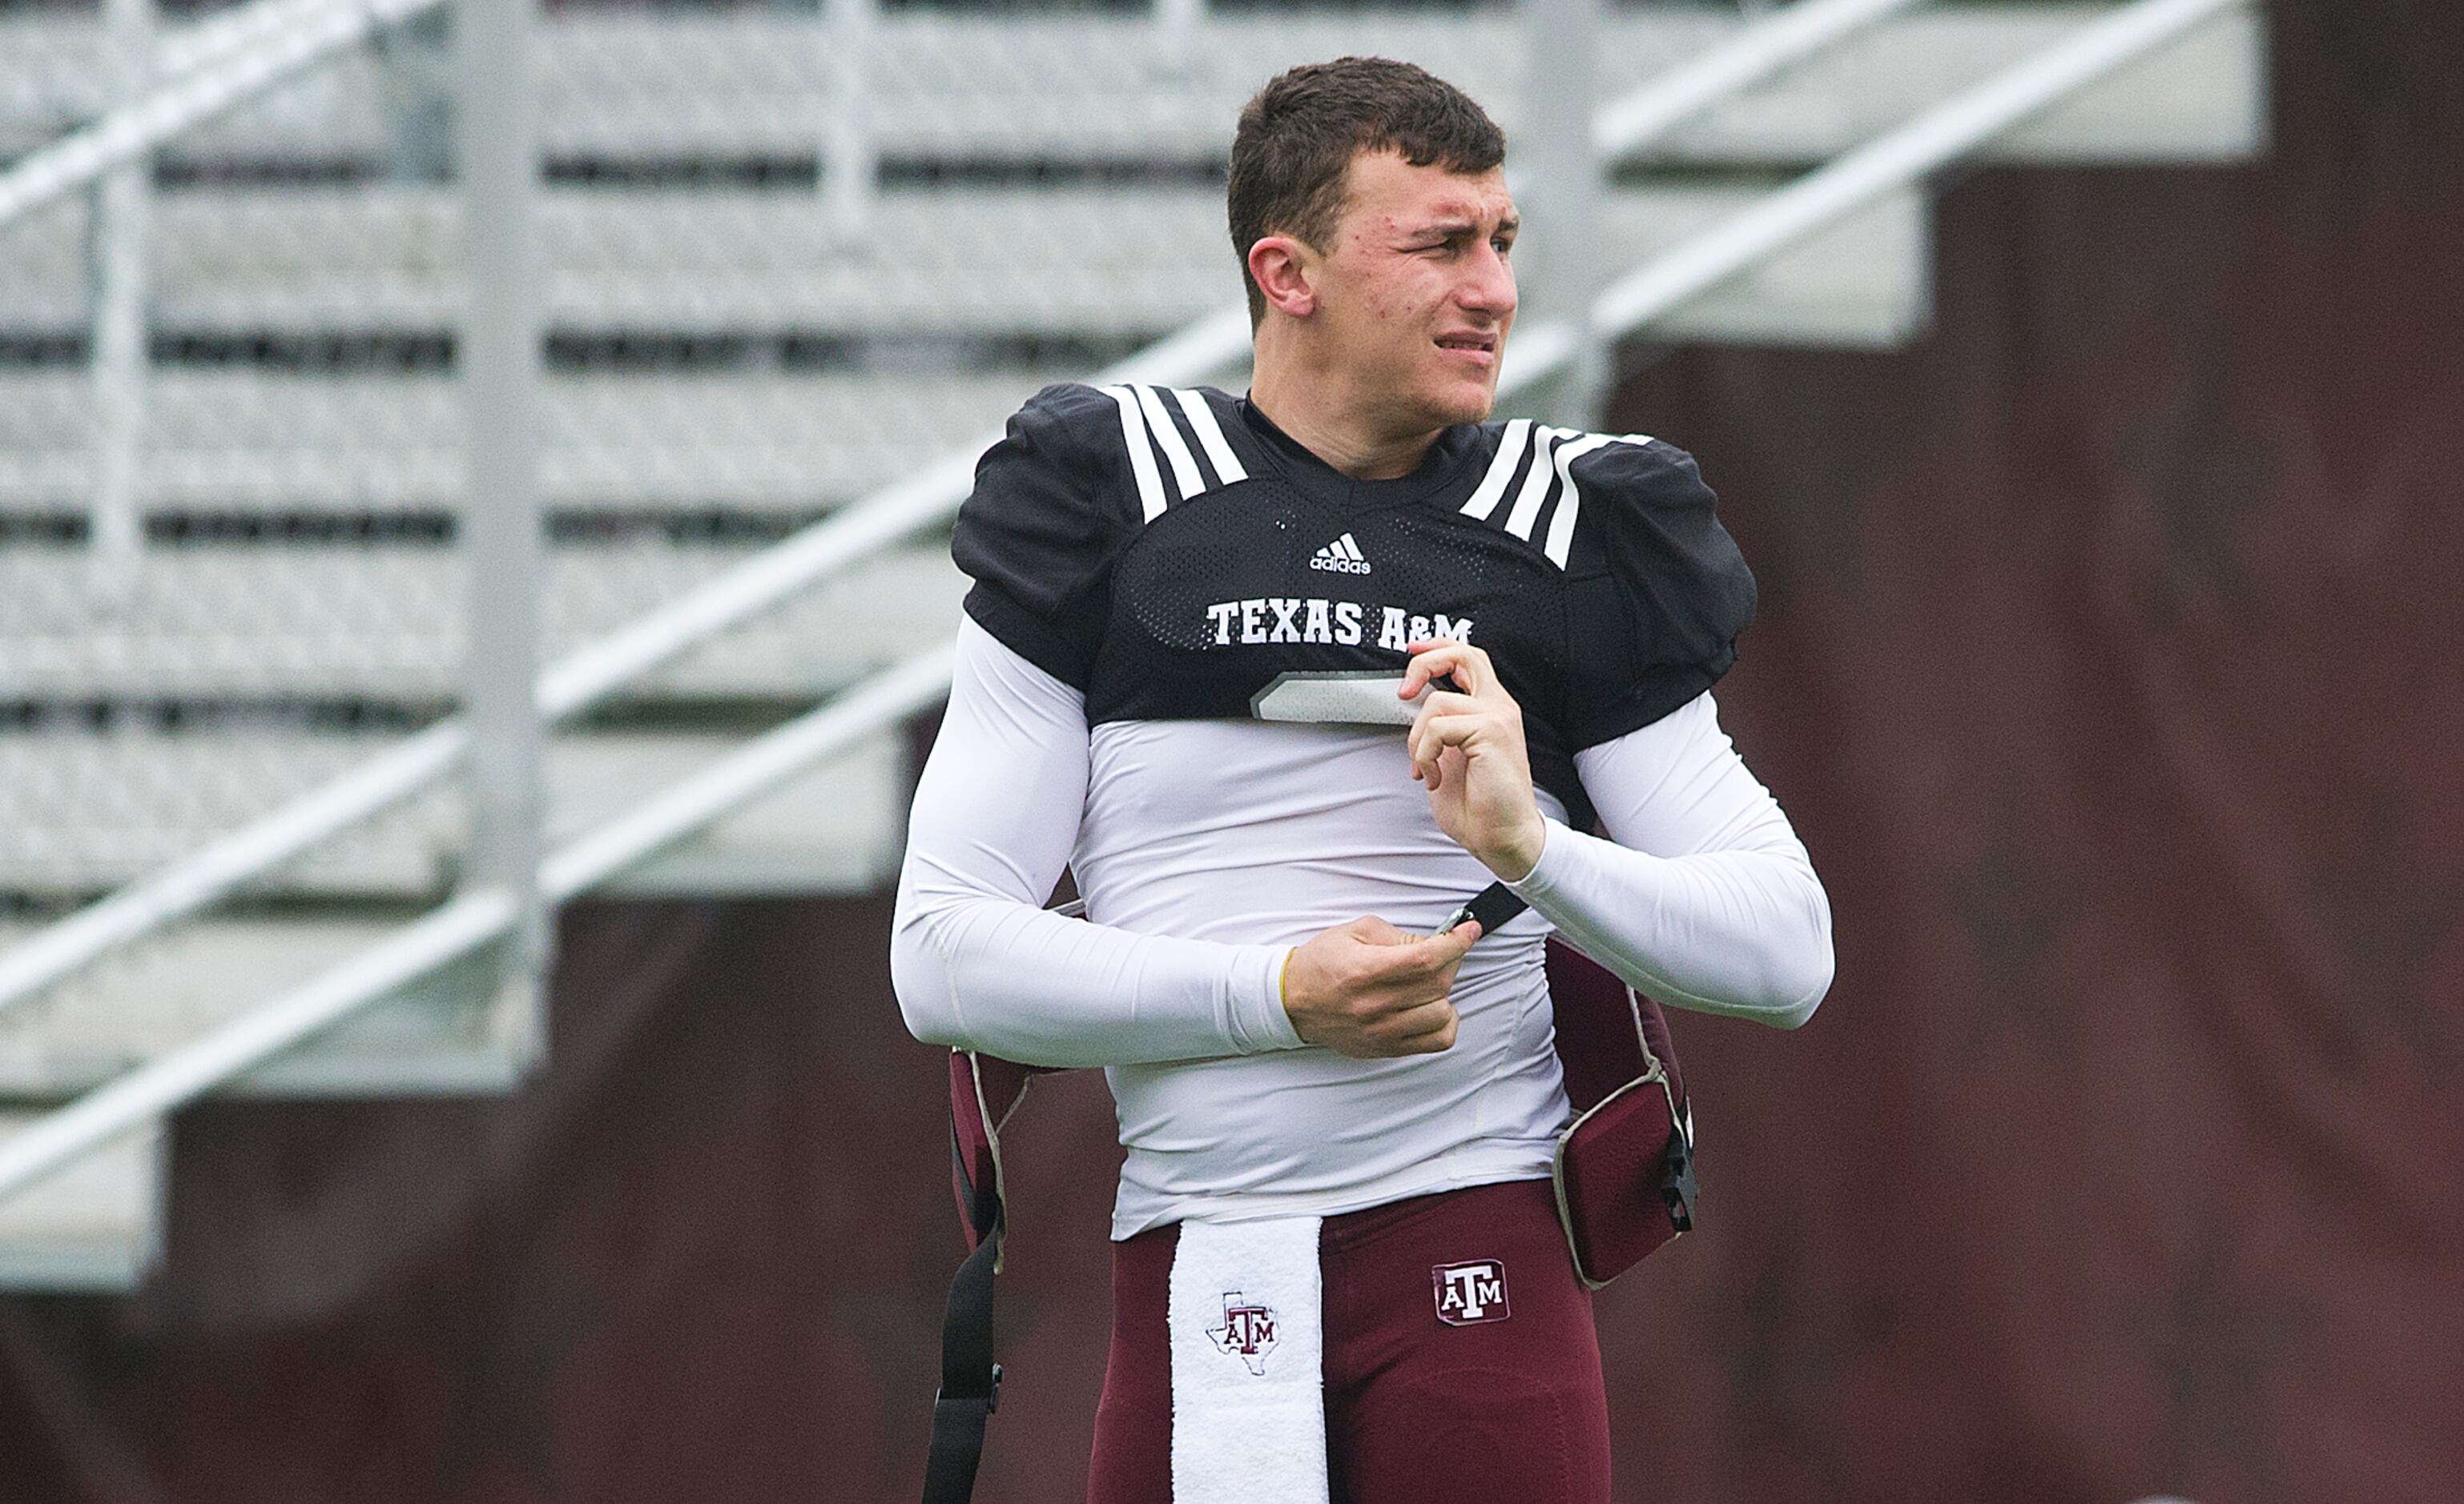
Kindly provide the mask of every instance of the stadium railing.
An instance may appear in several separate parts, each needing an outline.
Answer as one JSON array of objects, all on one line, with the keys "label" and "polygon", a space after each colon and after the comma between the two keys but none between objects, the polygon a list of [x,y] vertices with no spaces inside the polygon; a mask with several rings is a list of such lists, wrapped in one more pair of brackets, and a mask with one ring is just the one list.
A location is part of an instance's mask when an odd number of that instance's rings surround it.
[{"label": "stadium railing", "polygon": [[[1519,332],[1499,378],[1502,398],[1550,378],[1573,359],[1586,338],[1613,338],[1639,331],[1693,296],[1896,189],[1957,161],[2111,73],[2250,0],[2129,0],[2038,54],[1810,173],[1708,231],[1613,282],[1590,304],[1587,319],[1548,322]],[[472,890],[342,964],[39,1120],[0,1146],[1,1198],[375,1003],[406,981],[493,942],[518,922],[519,903],[507,888]],[[541,720],[567,717],[715,633],[770,608],[830,573],[953,514],[989,433],[548,669],[538,686]],[[444,775],[470,748],[467,725],[450,718],[276,815],[51,927],[0,960],[0,1010],[161,924],[212,903],[250,877]],[[574,896],[807,769],[814,761],[912,715],[947,692],[949,655],[935,648],[877,675],[544,859],[539,892],[550,904]],[[1234,305],[1104,372],[1097,381],[1176,383],[1219,370],[1238,357],[1248,337],[1245,311]],[[1749,28],[1723,49],[1758,49],[1760,64],[1727,63],[1732,93],[1845,33],[1824,34],[1806,12],[1861,14],[1860,25],[1900,7],[1883,0],[1811,0]],[[1648,123],[1653,112],[1638,95],[1600,111],[1601,133],[1621,110]],[[1681,73],[1663,87],[1696,95],[1695,111],[1713,101]],[[1792,48],[1774,45],[1766,31],[1786,24],[1799,29]],[[1692,112],[1661,105],[1662,131]]]}]

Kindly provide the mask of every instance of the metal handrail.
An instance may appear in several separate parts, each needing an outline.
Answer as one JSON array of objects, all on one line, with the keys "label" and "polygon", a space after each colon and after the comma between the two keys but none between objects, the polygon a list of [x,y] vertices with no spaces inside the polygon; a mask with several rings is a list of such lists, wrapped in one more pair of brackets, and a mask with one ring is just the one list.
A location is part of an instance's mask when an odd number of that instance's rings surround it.
[{"label": "metal handrail", "polygon": [[1594,145],[1603,163],[1628,156],[1712,106],[1826,47],[1925,0],[1803,0],[1756,20],[1726,41],[1595,113]]},{"label": "metal handrail", "polygon": [[0,174],[0,228],[124,164],[138,160],[183,132],[206,122],[330,55],[438,5],[442,0],[257,0],[247,11],[212,24],[217,30],[172,51],[168,60],[188,67],[136,102],[110,111],[91,124],[27,153]]},{"label": "metal handrail", "polygon": [[2253,0],[2135,0],[2092,21],[2033,56],[1795,181],[1610,285],[1593,304],[1592,318],[1601,330],[1617,335],[1639,329],[1746,268],[1977,149],[2122,67],[2221,13],[2249,5]]},{"label": "metal handrail", "polygon": [[[44,1116],[0,1144],[0,1199],[4,1199],[142,1123],[152,1121],[351,1016],[409,982],[506,936],[520,918],[517,896],[500,886],[468,892],[253,1010]],[[947,645],[920,653],[749,744],[548,855],[538,868],[540,898],[550,904],[569,900],[769,792],[825,758],[920,711],[948,692],[954,650]]]},{"label": "metal handrail", "polygon": [[[2123,66],[2225,11],[2248,8],[2255,0],[2134,0],[2089,22],[2039,53],[1758,200],[1608,286],[1587,312],[1590,327],[1610,338],[1636,333],[1733,275],[1978,149]],[[1573,320],[1558,320],[1516,330],[1498,381],[1501,396],[1551,375],[1572,358],[1582,337]]]},{"label": "metal handrail", "polygon": [[168,79],[219,61],[312,22],[333,0],[256,0],[253,3],[212,12],[182,28],[165,32],[158,44],[155,56],[156,79]]},{"label": "metal handrail", "polygon": [[[50,925],[0,955],[0,1014],[90,965],[105,954],[222,900],[246,883],[447,777],[470,749],[468,724],[459,715],[440,721],[253,822]],[[559,724],[710,638],[752,620],[856,561],[952,516],[969,489],[976,458],[1000,433],[990,432],[780,542],[542,671],[539,708],[543,724]],[[1803,56],[1806,51],[1879,20],[1916,0],[1801,0],[1602,108],[1597,118],[1626,151]],[[1095,381],[1179,384],[1221,371],[1247,353],[1250,331],[1244,305],[1236,301],[1099,373]],[[1563,337],[1544,327],[1518,337],[1500,382],[1507,391],[1561,364],[1571,341],[1544,366],[1531,361]],[[385,0],[399,20],[437,0]],[[1708,93],[1692,77],[1698,68],[1725,79],[1724,92]],[[0,176],[0,224],[7,220],[8,185],[30,163]],[[297,4],[300,0],[256,0],[259,6]]]}]

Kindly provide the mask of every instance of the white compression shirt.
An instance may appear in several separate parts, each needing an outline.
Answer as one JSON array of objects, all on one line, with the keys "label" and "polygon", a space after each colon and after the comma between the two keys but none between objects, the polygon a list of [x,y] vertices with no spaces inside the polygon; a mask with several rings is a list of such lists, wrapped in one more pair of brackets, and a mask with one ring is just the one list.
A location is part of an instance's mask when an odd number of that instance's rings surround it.
[{"label": "white compression shirt", "polygon": [[[1544,1176],[1568,1110],[1551,1039],[1541,948],[1552,926],[1662,1003],[1795,1026],[1814,1011],[1833,972],[1828,900],[1785,817],[1721,733],[1708,693],[1651,726],[1577,754],[1576,768],[1613,842],[1571,830],[1554,796],[1538,793],[1549,829],[1539,865],[1514,887],[1533,907],[1472,948],[1455,983],[1458,1042],[1443,1054],[1362,1061],[1301,1043],[1280,1003],[1280,972],[1290,947],[1366,913],[1426,933],[1492,878],[1439,829],[1410,771],[1401,730],[1206,720],[1087,724],[1080,693],[1023,660],[970,620],[962,622],[949,709],[916,792],[891,948],[894,987],[915,1036],[1036,1064],[1107,1067],[1127,1155],[1113,1219],[1116,1239],[1177,1219],[1336,1213],[1457,1187]],[[1041,909],[1066,867],[1076,873],[1086,922]]]}]

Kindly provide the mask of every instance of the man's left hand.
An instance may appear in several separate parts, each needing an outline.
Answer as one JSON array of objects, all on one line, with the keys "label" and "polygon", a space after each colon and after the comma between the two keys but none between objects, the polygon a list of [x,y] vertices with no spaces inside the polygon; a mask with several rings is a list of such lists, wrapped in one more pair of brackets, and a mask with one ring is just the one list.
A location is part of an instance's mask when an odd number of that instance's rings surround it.
[{"label": "man's left hand", "polygon": [[[1415,777],[1426,785],[1432,811],[1441,830],[1501,878],[1511,883],[1528,875],[1540,858],[1546,830],[1533,792],[1520,707],[1502,684],[1485,650],[1448,638],[1410,643],[1413,656],[1399,692],[1408,700],[1428,689],[1407,739]],[[1451,677],[1455,689],[1430,687],[1433,680]]]}]

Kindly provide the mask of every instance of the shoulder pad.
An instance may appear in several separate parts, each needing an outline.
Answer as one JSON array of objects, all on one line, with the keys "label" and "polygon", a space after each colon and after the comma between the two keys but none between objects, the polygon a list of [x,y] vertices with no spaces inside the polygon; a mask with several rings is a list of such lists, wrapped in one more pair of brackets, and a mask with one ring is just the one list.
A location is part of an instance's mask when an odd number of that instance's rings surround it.
[{"label": "shoulder pad", "polygon": [[1580,499],[1579,532],[1563,554],[1551,555],[1602,596],[1573,625],[1576,657],[1593,702],[1575,745],[1588,745],[1645,725],[1711,686],[1734,661],[1736,639],[1753,618],[1757,587],[1738,549],[1717,515],[1716,499],[1686,451],[1643,436],[1574,438],[1570,448],[1591,444],[1567,467]]},{"label": "shoulder pad", "polygon": [[1125,471],[1126,453],[1119,406],[1104,390],[1080,382],[1050,383],[1030,397],[1009,420],[1004,442],[983,456],[985,466],[999,461],[1033,467],[1080,490],[1112,488]]}]

